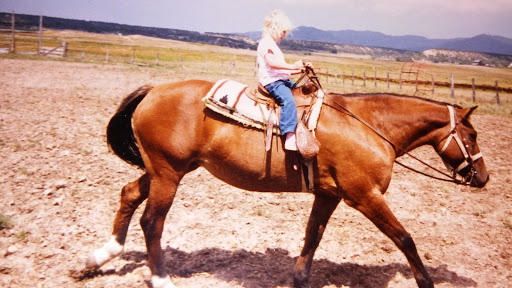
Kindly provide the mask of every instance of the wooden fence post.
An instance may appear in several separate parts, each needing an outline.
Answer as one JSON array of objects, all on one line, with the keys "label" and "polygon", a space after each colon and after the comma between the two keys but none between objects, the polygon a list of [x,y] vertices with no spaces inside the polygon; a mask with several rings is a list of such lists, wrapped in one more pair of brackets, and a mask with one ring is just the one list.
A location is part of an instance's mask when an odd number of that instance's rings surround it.
[{"label": "wooden fence post", "polygon": [[435,86],[434,75],[433,74],[431,75],[432,81],[432,94],[434,94],[435,90]]},{"label": "wooden fence post", "polygon": [[343,71],[342,78],[342,83],[344,87],[345,84],[345,71]]},{"label": "wooden fence post", "polygon": [[61,56],[66,57],[67,57],[68,49],[68,43],[66,42],[62,42],[63,50],[63,55]]},{"label": "wooden fence post", "polygon": [[367,71],[363,70],[363,86],[366,87],[366,72]]},{"label": "wooden fence post", "polygon": [[330,83],[329,82],[329,71],[327,67],[326,72],[326,84]]},{"label": "wooden fence post", "polygon": [[388,72],[387,70],[387,89],[391,88],[390,87],[389,70]]},{"label": "wooden fence post", "polygon": [[498,84],[498,80],[495,80],[495,85],[496,97],[497,105],[500,105],[499,91]]},{"label": "wooden fence post", "polygon": [[11,28],[11,38],[10,49],[10,53],[15,53],[15,14],[13,10],[11,18],[12,19]]},{"label": "wooden fence post", "polygon": [[475,80],[476,79],[472,78],[472,102],[475,103],[476,101],[475,86]]},{"label": "wooden fence post", "polygon": [[352,86],[354,86],[354,69],[352,69]]},{"label": "wooden fence post", "polygon": [[42,39],[43,21],[43,17],[41,13],[40,17],[39,30],[39,35],[38,50],[38,54],[41,55],[42,43]]},{"label": "wooden fence post", "polygon": [[109,62],[109,49],[107,49],[106,54],[105,61],[108,62]]},{"label": "wooden fence post", "polygon": [[377,75],[375,67],[374,70],[374,86],[377,87]]},{"label": "wooden fence post", "polygon": [[454,80],[453,73],[450,74],[451,90],[451,98],[454,98]]},{"label": "wooden fence post", "polygon": [[234,61],[230,61],[228,65],[228,73],[231,74],[232,74],[232,71],[234,67]]},{"label": "wooden fence post", "polygon": [[157,53],[156,56],[155,62],[155,66],[158,66],[159,58],[159,53]]},{"label": "wooden fence post", "polygon": [[402,90],[402,73],[400,73],[399,76],[399,82],[400,90]]}]

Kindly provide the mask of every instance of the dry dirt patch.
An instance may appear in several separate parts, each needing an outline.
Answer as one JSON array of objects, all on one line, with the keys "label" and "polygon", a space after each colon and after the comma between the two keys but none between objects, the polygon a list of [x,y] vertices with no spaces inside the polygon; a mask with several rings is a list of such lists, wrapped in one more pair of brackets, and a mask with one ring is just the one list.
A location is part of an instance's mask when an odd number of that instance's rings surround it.
[{"label": "dry dirt patch", "polygon": [[[0,230],[0,287],[147,287],[150,273],[145,265],[145,247],[138,221],[141,211],[137,212],[131,224],[124,256],[103,266],[102,275],[80,281],[73,278],[73,271],[82,270],[87,254],[108,240],[121,186],[139,177],[141,172],[123,162],[108,151],[105,142],[105,127],[121,99],[140,85],[161,83],[191,78],[217,80],[216,76],[181,74],[159,69],[76,63],[0,59],[0,148],[2,159],[0,166],[0,213],[13,219],[13,228]],[[292,287],[291,274],[302,244],[306,222],[313,197],[307,194],[259,194],[241,190],[225,185],[200,168],[184,179],[170,213],[162,240],[169,273],[178,287]],[[478,190],[430,180],[397,167],[386,198],[391,208],[411,234],[437,287],[509,287],[512,282],[512,211],[511,174],[512,118],[474,114],[473,123],[479,133],[479,143],[492,178],[486,188]],[[312,272],[313,287],[416,287],[405,258],[392,243],[359,213],[341,204],[333,216],[316,256]],[[414,153],[435,163],[439,157],[430,149],[420,149]]]}]

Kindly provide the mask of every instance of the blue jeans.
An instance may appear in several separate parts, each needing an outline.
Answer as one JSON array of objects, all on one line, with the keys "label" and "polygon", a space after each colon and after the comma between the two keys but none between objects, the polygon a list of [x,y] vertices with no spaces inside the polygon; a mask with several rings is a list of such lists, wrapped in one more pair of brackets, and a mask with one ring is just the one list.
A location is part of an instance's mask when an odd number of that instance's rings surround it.
[{"label": "blue jeans", "polygon": [[265,86],[265,87],[272,97],[276,100],[277,104],[281,106],[281,115],[279,124],[282,135],[291,132],[295,132],[297,124],[297,110],[295,101],[291,91],[291,87],[295,84],[290,80],[279,80]]}]

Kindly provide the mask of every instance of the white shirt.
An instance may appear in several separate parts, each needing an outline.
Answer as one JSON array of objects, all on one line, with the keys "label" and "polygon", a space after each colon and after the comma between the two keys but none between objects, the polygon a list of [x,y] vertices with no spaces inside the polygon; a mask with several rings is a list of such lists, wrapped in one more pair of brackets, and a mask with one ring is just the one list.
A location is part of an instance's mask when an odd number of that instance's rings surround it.
[{"label": "white shirt", "polygon": [[279,80],[284,80],[289,79],[290,75],[291,75],[289,71],[283,70],[274,69],[270,67],[265,59],[265,55],[269,54],[273,54],[279,61],[285,62],[284,55],[281,50],[273,39],[269,36],[264,36],[260,41],[258,45],[257,52],[258,74],[258,81],[264,86]]}]

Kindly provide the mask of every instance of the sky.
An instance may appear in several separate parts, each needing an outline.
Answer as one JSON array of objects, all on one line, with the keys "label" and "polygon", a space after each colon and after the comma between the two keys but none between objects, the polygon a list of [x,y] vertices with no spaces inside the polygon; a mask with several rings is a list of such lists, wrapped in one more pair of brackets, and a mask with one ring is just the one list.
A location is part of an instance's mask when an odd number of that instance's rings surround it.
[{"label": "sky", "polygon": [[40,15],[82,20],[110,22],[122,24],[187,30],[202,32],[237,33],[261,30],[264,17],[273,10],[278,9],[287,14],[295,27],[306,26],[335,31],[342,30],[371,31],[397,36],[410,35],[423,36],[432,39],[443,39],[463,37],[471,37],[481,34],[497,35],[512,38],[512,0],[326,0],[107,0],[0,0],[0,12],[13,12],[23,14]]}]

